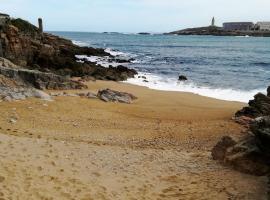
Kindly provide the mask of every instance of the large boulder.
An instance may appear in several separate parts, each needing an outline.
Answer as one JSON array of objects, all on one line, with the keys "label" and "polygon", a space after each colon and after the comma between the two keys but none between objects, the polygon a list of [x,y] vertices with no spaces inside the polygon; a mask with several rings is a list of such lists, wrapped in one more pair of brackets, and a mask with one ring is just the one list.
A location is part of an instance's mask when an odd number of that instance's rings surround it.
[{"label": "large boulder", "polygon": [[129,93],[123,92],[119,92],[114,90],[108,89],[104,89],[106,90],[100,90],[97,95],[99,99],[100,99],[106,102],[117,102],[130,104],[134,100],[138,98]]},{"label": "large boulder", "polygon": [[265,117],[260,117],[254,120],[254,123],[250,126],[251,130],[254,134],[256,137],[256,142],[258,146],[265,154],[270,155],[270,116],[263,116]]}]

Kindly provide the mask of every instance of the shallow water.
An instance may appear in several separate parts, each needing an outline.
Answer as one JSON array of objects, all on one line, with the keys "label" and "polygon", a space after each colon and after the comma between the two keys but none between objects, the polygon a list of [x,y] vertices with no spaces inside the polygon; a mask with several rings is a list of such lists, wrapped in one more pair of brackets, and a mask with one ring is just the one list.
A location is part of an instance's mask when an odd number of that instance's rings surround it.
[{"label": "shallow water", "polygon": [[[88,33],[66,32],[55,32],[53,33],[68,38],[80,45],[84,45],[102,48],[106,48],[108,52],[121,57],[133,58],[136,60],[128,66],[134,68],[141,73],[140,75],[146,75],[148,83],[141,78],[130,79],[128,82],[135,84],[147,86],[154,89],[191,92],[206,96],[227,100],[247,102],[256,93],[260,91],[264,92],[270,81],[270,38],[240,37],[193,36],[155,35],[145,35],[110,33]],[[179,75],[183,75],[187,76],[189,80],[183,84],[177,81]],[[106,65],[106,60],[99,63]]]}]

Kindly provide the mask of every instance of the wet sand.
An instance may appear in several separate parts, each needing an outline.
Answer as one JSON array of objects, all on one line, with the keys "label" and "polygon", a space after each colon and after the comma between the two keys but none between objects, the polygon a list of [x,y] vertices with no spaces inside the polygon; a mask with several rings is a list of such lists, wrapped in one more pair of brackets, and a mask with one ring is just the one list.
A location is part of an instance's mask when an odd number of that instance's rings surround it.
[{"label": "wet sand", "polygon": [[[241,137],[243,128],[231,121],[233,114],[244,105],[240,103],[221,101],[187,93],[157,91],[137,86],[121,83],[97,81],[89,83],[89,91],[96,91],[102,88],[109,88],[132,93],[139,98],[132,104],[106,103],[96,99],[89,99],[77,97],[56,97],[53,102],[47,102],[36,99],[32,99],[16,102],[0,102],[0,155],[1,159],[0,172],[0,199],[126,199],[225,199],[266,199],[266,178],[247,175],[235,171],[228,167],[223,166],[211,159],[210,150],[222,136],[227,135],[235,137]],[[68,93],[74,93],[79,91],[68,91]]]}]

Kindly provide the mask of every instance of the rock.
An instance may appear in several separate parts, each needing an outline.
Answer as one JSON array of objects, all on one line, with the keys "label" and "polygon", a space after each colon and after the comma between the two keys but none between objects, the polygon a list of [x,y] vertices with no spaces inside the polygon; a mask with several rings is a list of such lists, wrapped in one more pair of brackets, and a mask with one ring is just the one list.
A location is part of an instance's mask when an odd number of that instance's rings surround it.
[{"label": "rock", "polygon": [[256,145],[254,136],[249,136],[237,142],[233,140],[229,137],[222,138],[222,140],[213,148],[212,153],[213,159],[218,160],[227,165],[231,166],[235,169],[241,172],[254,175],[261,176],[267,175],[270,171],[270,162],[269,157],[264,154]]},{"label": "rock", "polygon": [[188,80],[186,76],[182,75],[180,75],[178,79],[180,81],[187,81]]},{"label": "rock", "polygon": [[0,66],[0,74],[13,80],[18,82],[22,86],[30,86],[34,87],[38,89],[53,89],[57,90],[68,89],[79,89],[86,88],[88,87],[79,82],[70,80],[62,76],[59,76],[52,73],[45,73],[38,71],[34,70],[22,69],[16,69]]},{"label": "rock", "polygon": [[236,143],[236,141],[232,139],[232,138],[228,136],[224,136],[217,144],[212,150],[212,156],[214,160],[222,160],[222,162],[225,158],[226,152],[228,148],[234,146]]},{"label": "rock", "polygon": [[267,89],[267,96],[270,97],[270,85]]},{"label": "rock", "polygon": [[120,92],[108,89],[104,89],[106,90],[100,90],[97,95],[100,99],[106,102],[117,102],[130,104],[134,100],[138,98],[133,95],[125,92]]},{"label": "rock", "polygon": [[[129,61],[115,58],[115,57],[108,53],[103,49],[99,49],[88,47],[81,47],[74,44],[69,40],[46,33],[41,34],[37,28],[28,22],[20,19],[15,19],[6,28],[0,30],[0,39],[4,57],[8,59],[20,67],[38,70],[44,72],[50,72],[62,76],[70,76],[77,77],[90,76],[95,79],[104,80],[123,81],[134,76],[137,72],[133,69],[129,69],[123,66],[106,68],[91,62],[78,62],[76,55],[96,56],[103,57],[108,57],[120,63]],[[58,87],[53,84],[51,87]],[[43,82],[40,87],[44,87]]]},{"label": "rock", "polygon": [[241,116],[239,117],[234,117],[233,119],[235,122],[248,128],[250,124],[255,120],[251,118],[246,116]]},{"label": "rock", "polygon": [[33,95],[33,97],[39,98],[45,101],[53,101],[53,100],[50,95],[42,91],[38,90],[34,90]]},{"label": "rock", "polygon": [[12,124],[14,124],[18,121],[16,119],[12,118],[8,121]]},{"label": "rock", "polygon": [[224,162],[232,166],[237,170],[241,172],[253,175],[259,176],[263,176],[269,174],[270,170],[270,165],[269,159],[270,157],[266,156],[257,146],[255,142],[256,140],[254,137],[250,136],[238,142],[235,146],[228,148],[226,154]]},{"label": "rock", "polygon": [[258,93],[258,94],[254,96],[254,100],[249,101],[249,106],[244,108],[236,113],[235,116],[237,117],[244,116],[252,118],[256,118],[261,116],[270,115],[270,97],[265,95],[261,93]]},{"label": "rock", "polygon": [[270,116],[263,116],[265,117],[260,117],[255,119],[253,123],[251,125],[251,130],[254,134],[256,137],[256,142],[259,148],[266,154],[270,156]]},{"label": "rock", "polygon": [[88,92],[86,96],[88,96],[86,97],[90,99],[94,99],[98,98],[97,95],[91,92]]}]

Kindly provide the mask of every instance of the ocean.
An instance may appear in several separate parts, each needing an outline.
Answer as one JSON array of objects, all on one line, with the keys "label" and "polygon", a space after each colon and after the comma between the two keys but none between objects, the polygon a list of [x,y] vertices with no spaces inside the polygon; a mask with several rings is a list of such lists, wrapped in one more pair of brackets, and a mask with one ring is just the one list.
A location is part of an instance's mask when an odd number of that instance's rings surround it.
[{"label": "ocean", "polygon": [[[76,44],[83,46],[89,46],[101,48],[105,48],[107,52],[120,58],[133,58],[132,63],[126,65],[137,70],[140,74],[132,79],[127,80],[128,83],[144,86],[157,90],[189,92],[218,99],[233,101],[248,102],[256,93],[261,92],[265,93],[266,89],[270,84],[270,38],[250,37],[189,36],[163,35],[156,34],[146,35],[115,33],[96,33],[74,32],[52,32],[55,34],[70,39]],[[105,59],[93,57],[88,60],[95,61],[104,66],[109,66]],[[178,82],[179,75],[185,75],[189,80],[185,82]],[[146,81],[143,77],[141,76],[146,76]]]}]

